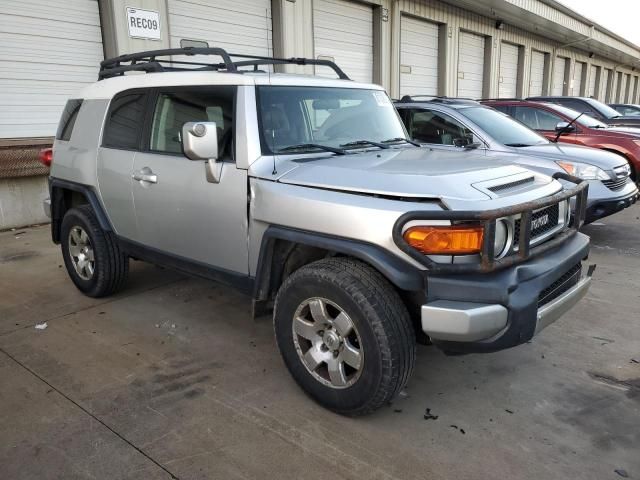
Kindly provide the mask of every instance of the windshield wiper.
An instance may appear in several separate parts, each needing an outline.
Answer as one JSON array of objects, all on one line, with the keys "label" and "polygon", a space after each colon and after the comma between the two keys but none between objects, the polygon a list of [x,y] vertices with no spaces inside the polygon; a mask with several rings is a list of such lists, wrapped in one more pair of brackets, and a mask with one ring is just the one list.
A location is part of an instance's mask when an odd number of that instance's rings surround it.
[{"label": "windshield wiper", "polygon": [[341,144],[340,147],[355,148],[362,146],[370,145],[381,148],[382,149],[386,149],[390,148],[389,146],[382,143],[377,142],[369,140],[358,140],[350,142],[343,144]]},{"label": "windshield wiper", "polygon": [[559,138],[564,132],[568,132],[570,127],[583,115],[586,113],[582,112],[576,117],[572,120],[564,127],[558,131],[553,141],[555,143],[557,143]]},{"label": "windshield wiper", "polygon": [[415,141],[402,137],[397,137],[385,140],[384,139],[381,143],[386,144],[399,142],[403,142],[408,143],[419,147],[422,145],[421,144]]},{"label": "windshield wiper", "polygon": [[307,143],[303,144],[300,144],[288,146],[280,149],[275,153],[282,153],[291,151],[302,150],[322,150],[333,153],[337,155],[345,155],[346,153],[344,149],[313,143]]},{"label": "windshield wiper", "polygon": [[504,145],[510,147],[528,147],[533,146],[532,144],[520,143],[508,143]]}]

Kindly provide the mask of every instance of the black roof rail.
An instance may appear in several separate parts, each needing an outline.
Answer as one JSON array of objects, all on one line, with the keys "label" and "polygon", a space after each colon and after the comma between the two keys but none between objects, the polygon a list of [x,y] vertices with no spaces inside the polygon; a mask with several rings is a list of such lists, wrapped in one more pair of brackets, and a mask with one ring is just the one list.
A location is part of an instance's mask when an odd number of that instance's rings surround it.
[{"label": "black roof rail", "polygon": [[[332,68],[340,79],[351,80],[334,62],[328,60],[301,58],[277,58],[261,56],[228,53],[224,48],[210,47],[205,48],[193,47],[178,48],[147,51],[123,55],[102,61],[100,65],[98,80],[124,75],[127,71],[134,71],[150,73],[155,72],[180,71],[218,71],[232,73],[245,73],[237,67],[254,66],[254,71],[258,71],[259,66],[292,64],[293,65],[317,65]],[[221,57],[221,62],[211,63],[184,61],[157,57],[169,57],[175,55],[193,56],[198,55],[207,55]]]},{"label": "black roof rail", "polygon": [[[413,102],[422,101],[445,104],[475,103],[478,103],[478,101],[473,99],[468,98],[456,97],[452,97],[432,95],[404,95],[401,99],[396,102],[403,103],[409,103]],[[418,100],[423,99],[425,100]]]},{"label": "black roof rail", "polygon": [[522,101],[525,99],[518,97],[506,97],[504,98],[483,98],[478,101]]}]

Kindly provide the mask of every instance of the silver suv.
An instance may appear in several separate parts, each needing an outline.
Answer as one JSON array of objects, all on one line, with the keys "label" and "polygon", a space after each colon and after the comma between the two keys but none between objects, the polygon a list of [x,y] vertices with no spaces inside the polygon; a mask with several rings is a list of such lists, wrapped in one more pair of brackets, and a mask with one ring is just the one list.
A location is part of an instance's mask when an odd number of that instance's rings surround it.
[{"label": "silver suv", "polygon": [[[587,184],[567,175],[558,174],[570,188],[550,177],[468,151],[438,151],[412,143],[385,91],[380,86],[351,82],[336,65],[328,61],[231,56],[221,49],[173,49],[124,56],[102,62],[100,79],[67,103],[54,146],[50,183],[50,211],[53,242],[59,243],[70,278],[88,296],[108,296],[124,286],[130,258],[148,261],[235,286],[252,296],[255,316],[273,312],[276,339],[285,363],[298,384],[316,401],[341,414],[367,414],[393,399],[407,383],[414,365],[416,341],[431,342],[450,353],[492,352],[524,343],[568,310],[588,291],[593,267],[583,268],[590,241],[577,230],[583,221]],[[273,65],[287,64],[317,64],[335,69],[338,79],[269,72]],[[222,62],[191,61],[194,55],[221,56]],[[577,206],[573,216],[568,205],[573,200]]]}]

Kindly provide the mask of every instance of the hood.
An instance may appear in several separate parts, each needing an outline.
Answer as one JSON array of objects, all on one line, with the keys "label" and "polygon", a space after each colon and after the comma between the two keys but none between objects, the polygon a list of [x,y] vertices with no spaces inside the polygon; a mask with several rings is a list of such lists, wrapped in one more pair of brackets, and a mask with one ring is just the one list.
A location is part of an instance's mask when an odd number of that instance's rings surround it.
[{"label": "hood", "polygon": [[624,126],[610,125],[609,128],[603,129],[599,129],[598,131],[601,135],[614,134],[618,137],[633,138],[640,137],[640,124],[635,127]]},{"label": "hood", "polygon": [[640,117],[636,116],[623,116],[621,117],[606,119],[606,123],[610,125],[621,125],[636,126],[640,126]]},{"label": "hood", "polygon": [[614,167],[624,165],[625,160],[618,155],[604,150],[581,146],[562,143],[547,143],[549,144],[536,145],[528,147],[522,147],[517,149],[518,153],[525,155],[532,155],[538,157],[543,157],[553,161],[573,161],[587,163],[598,167],[606,171],[612,171]]},{"label": "hood", "polygon": [[[327,189],[404,198],[441,200],[453,204],[487,200],[510,195],[509,188],[500,188],[526,177],[526,185],[511,193],[531,199],[554,193],[560,189],[560,185],[547,176],[535,173],[513,164],[513,161],[503,161],[493,158],[489,159],[480,151],[459,150],[451,151],[423,147],[368,151],[340,156],[317,155],[286,159],[279,157],[277,162],[278,182]],[[266,159],[262,166],[253,164],[250,172],[252,176],[263,177],[272,180],[272,159]],[[528,193],[544,186],[544,192]],[[496,191],[501,191],[500,195],[493,195],[494,186]]]}]

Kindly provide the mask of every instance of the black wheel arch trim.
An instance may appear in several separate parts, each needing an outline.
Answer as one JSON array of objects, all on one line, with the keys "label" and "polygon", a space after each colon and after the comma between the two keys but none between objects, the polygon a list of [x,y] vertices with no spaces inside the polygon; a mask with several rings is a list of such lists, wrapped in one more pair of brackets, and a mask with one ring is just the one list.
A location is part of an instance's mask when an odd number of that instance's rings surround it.
[{"label": "black wheel arch trim", "polygon": [[113,231],[112,226],[99,199],[94,187],[83,184],[54,177],[49,177],[49,190],[51,202],[51,220],[52,240],[56,243],[60,243],[60,229],[65,209],[64,200],[64,191],[69,190],[80,193],[86,198],[94,213],[95,214],[101,228],[105,231]]},{"label": "black wheel arch trim", "polygon": [[273,278],[274,255],[275,245],[278,240],[326,250],[340,254],[348,255],[361,260],[375,268],[394,285],[401,290],[408,291],[424,292],[426,287],[426,279],[425,272],[381,247],[367,242],[342,237],[323,234],[276,225],[272,225],[267,228],[262,238],[255,279],[254,292],[254,300],[268,300],[271,292],[271,282],[279,280]]}]

